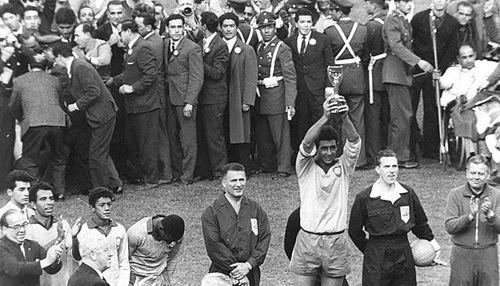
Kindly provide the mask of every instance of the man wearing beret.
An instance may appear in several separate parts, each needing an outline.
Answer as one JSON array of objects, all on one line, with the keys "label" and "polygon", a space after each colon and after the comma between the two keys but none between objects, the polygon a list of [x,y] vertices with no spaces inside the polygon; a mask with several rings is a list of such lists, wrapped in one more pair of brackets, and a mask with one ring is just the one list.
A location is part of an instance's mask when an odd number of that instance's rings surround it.
[{"label": "man wearing beret", "polygon": [[256,103],[256,129],[257,133],[256,141],[259,152],[259,162],[264,172],[273,172],[277,162],[277,173],[272,179],[286,178],[292,174],[291,157],[290,129],[288,121],[292,119],[295,113],[295,101],[297,93],[296,84],[296,76],[291,49],[276,36],[276,16],[268,12],[262,12],[256,20],[264,40],[257,47],[257,58],[259,67],[258,76],[258,97]]},{"label": "man wearing beret", "polygon": [[396,8],[389,14],[383,26],[382,34],[386,45],[387,55],[383,67],[382,76],[382,80],[388,92],[390,108],[390,116],[389,131],[387,149],[391,149],[397,154],[399,166],[403,168],[415,168],[419,164],[410,159],[410,127],[413,114],[412,111],[410,89],[412,82],[412,71],[413,67],[418,65],[419,68],[430,74],[433,70],[433,66],[428,62],[420,58],[411,51],[412,45],[412,29],[405,17],[412,9],[412,0],[395,0],[395,4]]},{"label": "man wearing beret", "polygon": [[297,150],[300,143],[304,137],[307,131],[323,114],[323,107],[325,87],[330,84],[327,75],[327,67],[334,64],[334,60],[329,38],[324,35],[312,30],[313,22],[313,14],[308,9],[300,8],[295,15],[295,20],[299,32],[288,38],[285,42],[291,49],[297,77],[296,115],[292,122],[292,143],[293,149]]},{"label": "man wearing beret", "polygon": [[353,4],[348,0],[331,0],[333,10],[331,15],[333,20],[337,22],[325,29],[325,34],[329,36],[331,40],[333,53],[336,65],[342,65],[343,69],[343,75],[338,92],[346,98],[349,109],[349,115],[358,133],[361,137],[361,152],[357,164],[358,169],[366,167],[365,142],[364,112],[365,90],[366,92],[364,67],[368,65],[369,59],[369,55],[366,48],[367,34],[366,26],[352,20],[349,16]]}]

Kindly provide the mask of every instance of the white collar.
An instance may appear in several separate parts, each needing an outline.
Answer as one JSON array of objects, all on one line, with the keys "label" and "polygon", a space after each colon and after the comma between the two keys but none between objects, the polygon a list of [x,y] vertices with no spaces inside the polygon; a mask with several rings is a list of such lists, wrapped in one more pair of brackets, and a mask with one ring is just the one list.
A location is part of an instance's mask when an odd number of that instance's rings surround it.
[{"label": "white collar", "polygon": [[233,49],[235,45],[237,40],[237,36],[233,37],[233,38],[228,40],[224,39],[224,40],[228,46],[229,51],[230,53]]},{"label": "white collar", "polygon": [[140,35],[136,35],[136,36],[128,45],[128,46],[130,50],[138,39],[139,39]]},{"label": "white collar", "polygon": [[74,57],[70,57],[66,63],[67,72],[69,77],[71,78],[71,66],[75,58]]},{"label": "white collar", "polygon": [[381,200],[383,200],[389,201],[393,204],[402,196],[399,194],[403,194],[408,192],[399,182],[395,182],[391,187],[391,189],[387,191],[385,187],[381,184],[384,184],[380,178],[373,184],[372,189],[370,195],[371,198],[376,198],[380,197]]},{"label": "white collar", "polygon": [[213,33],[213,34],[208,37],[209,38],[205,38],[203,39],[204,47],[203,46],[204,49],[208,48],[208,47],[213,39],[215,38],[216,34],[217,33]]},{"label": "white collar", "polygon": [[95,271],[96,271],[99,276],[101,279],[101,281],[104,277],[102,272],[92,265],[85,263],[90,267]]}]

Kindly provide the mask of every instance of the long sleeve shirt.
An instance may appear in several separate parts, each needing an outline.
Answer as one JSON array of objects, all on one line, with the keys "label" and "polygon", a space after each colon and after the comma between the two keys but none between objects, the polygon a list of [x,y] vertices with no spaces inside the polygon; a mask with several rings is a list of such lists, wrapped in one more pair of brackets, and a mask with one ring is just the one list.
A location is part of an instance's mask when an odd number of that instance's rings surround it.
[{"label": "long sleeve shirt", "polygon": [[480,206],[487,197],[491,201],[492,209],[495,215],[488,219],[479,212],[472,222],[469,218],[470,210],[470,198],[474,195],[468,184],[466,184],[450,191],[447,201],[445,226],[448,233],[452,235],[451,240],[454,244],[466,248],[485,248],[493,245],[498,242],[498,235],[500,232],[500,190],[487,185],[479,197]]}]

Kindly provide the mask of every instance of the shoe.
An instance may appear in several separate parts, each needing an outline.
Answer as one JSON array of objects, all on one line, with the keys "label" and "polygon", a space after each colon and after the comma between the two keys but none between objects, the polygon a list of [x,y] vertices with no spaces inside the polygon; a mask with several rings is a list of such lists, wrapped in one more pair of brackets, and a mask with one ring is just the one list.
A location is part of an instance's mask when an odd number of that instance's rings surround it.
[{"label": "shoe", "polygon": [[355,170],[358,171],[370,170],[375,168],[376,167],[369,163],[367,163],[356,167]]},{"label": "shoe", "polygon": [[64,194],[58,194],[54,197],[55,201],[64,201],[65,199],[65,198]]},{"label": "shoe", "polygon": [[113,193],[116,194],[122,194],[123,192],[123,186],[119,185],[120,186],[117,186],[113,188],[112,189]]},{"label": "shoe", "polygon": [[413,161],[407,161],[405,162],[399,162],[398,165],[400,168],[409,169],[417,168],[420,165],[417,162]]},{"label": "shoe", "polygon": [[194,182],[192,181],[179,180],[173,183],[173,185],[177,187],[182,187],[191,185]]},{"label": "shoe", "polygon": [[162,185],[171,184],[172,182],[172,178],[171,180],[167,180],[161,179],[158,181],[158,185]]},{"label": "shoe", "polygon": [[291,176],[291,174],[283,172],[280,172],[276,173],[276,175],[272,176],[272,179],[275,180],[283,179]]},{"label": "shoe", "polygon": [[158,187],[158,184],[148,183],[147,183],[143,184],[143,185],[136,188],[135,189],[136,191],[140,191],[145,190],[156,188]]}]

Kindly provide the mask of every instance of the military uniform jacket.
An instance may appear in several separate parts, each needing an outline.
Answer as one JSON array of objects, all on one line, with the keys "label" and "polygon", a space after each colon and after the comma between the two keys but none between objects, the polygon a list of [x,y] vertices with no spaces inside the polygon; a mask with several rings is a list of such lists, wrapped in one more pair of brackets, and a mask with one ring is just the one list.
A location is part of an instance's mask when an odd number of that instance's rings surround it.
[{"label": "military uniform jacket", "polygon": [[[387,12],[382,12],[372,16],[366,24],[367,28],[367,32],[368,36],[366,45],[370,56],[376,56],[385,53],[385,46],[382,34],[383,23],[384,23],[387,16]],[[382,74],[383,64],[385,60],[384,58],[375,61],[372,72],[373,74],[373,90],[378,91],[386,91],[382,83]]]},{"label": "military uniform jacket", "polygon": [[387,56],[384,63],[382,75],[382,79],[383,83],[388,83],[411,86],[412,82],[412,68],[422,59],[411,51],[412,45],[412,27],[401,12],[397,10],[393,10],[387,17],[383,26],[382,35],[386,46]]},{"label": "military uniform jacket", "polygon": [[[368,66],[369,56],[366,46],[367,36],[367,30],[366,26],[358,23],[356,30],[352,38],[349,42],[355,55],[361,59],[359,63],[342,64],[344,68],[339,90],[340,94],[363,94],[366,90],[364,67]],[[331,26],[325,29],[325,34],[330,37],[333,54],[336,59],[336,64],[340,64],[339,61],[350,59],[354,58],[348,49],[343,48],[345,43],[336,27],[335,26]],[[355,24],[355,22],[349,18],[341,18],[337,23],[348,40],[349,36]]]},{"label": "military uniform jacket", "polygon": [[114,84],[119,87],[122,85],[132,85],[134,92],[124,95],[125,107],[127,113],[135,114],[148,112],[160,108],[160,97],[158,87],[158,69],[155,56],[149,43],[140,36],[133,45],[125,54],[124,59],[124,68],[123,73],[113,78]]},{"label": "military uniform jacket", "polygon": [[[278,86],[271,88],[265,88],[265,86],[259,84],[260,99],[257,109],[260,114],[280,114],[285,113],[285,106],[294,106],[297,94],[296,79],[296,73],[292,57],[291,49],[286,44],[282,43],[279,48],[276,59],[275,65],[274,76],[277,77],[283,76],[283,80],[278,81]],[[271,64],[275,48],[281,40],[276,37],[267,44],[267,46],[262,42],[258,45],[257,54],[258,66],[259,70],[258,75],[259,80],[270,77],[270,72]]]}]

